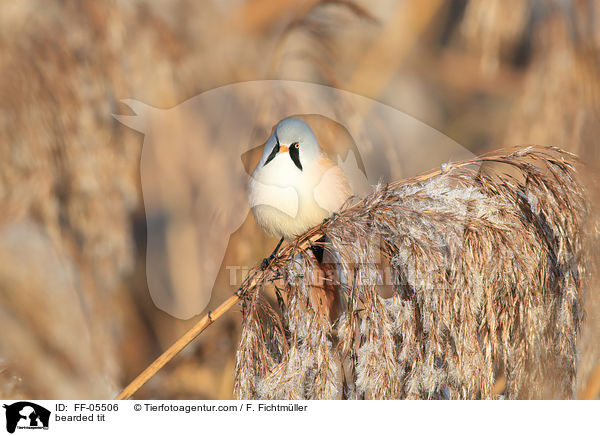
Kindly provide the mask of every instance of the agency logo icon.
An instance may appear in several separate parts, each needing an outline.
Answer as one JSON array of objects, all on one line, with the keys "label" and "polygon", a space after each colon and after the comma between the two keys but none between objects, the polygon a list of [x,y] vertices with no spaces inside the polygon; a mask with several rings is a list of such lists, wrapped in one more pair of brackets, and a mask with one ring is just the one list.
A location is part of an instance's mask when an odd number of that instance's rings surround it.
[{"label": "agency logo icon", "polygon": [[[242,226],[252,210],[268,210],[287,222],[293,222],[302,209],[306,185],[295,185],[293,174],[322,174],[320,178],[311,176],[309,185],[316,205],[329,212],[330,188],[336,184],[335,169],[316,173],[300,150],[295,163],[290,159],[295,153],[285,153],[293,143],[303,141],[290,138],[288,142],[274,134],[274,127],[283,119],[296,118],[306,123],[314,135],[321,150],[344,173],[353,194],[360,198],[372,192],[374,185],[396,181],[425,172],[446,163],[475,157],[471,152],[440,132],[402,111],[351,92],[313,83],[281,80],[261,80],[231,84],[206,91],[168,109],[160,109],[132,99],[122,99],[129,115],[113,115],[121,123],[144,134],[140,165],[140,175],[146,221],[146,271],[148,288],[154,305],[176,318],[188,319],[201,313],[209,303],[214,286],[226,266],[226,253],[231,240]],[[264,165],[280,138],[283,155]],[[283,165],[278,171],[253,172],[267,149],[262,166],[268,169]]]},{"label": "agency logo icon", "polygon": [[6,417],[6,429],[10,434],[14,433],[16,429],[48,429],[51,411],[35,403],[25,401],[21,401],[8,405],[4,405]]}]

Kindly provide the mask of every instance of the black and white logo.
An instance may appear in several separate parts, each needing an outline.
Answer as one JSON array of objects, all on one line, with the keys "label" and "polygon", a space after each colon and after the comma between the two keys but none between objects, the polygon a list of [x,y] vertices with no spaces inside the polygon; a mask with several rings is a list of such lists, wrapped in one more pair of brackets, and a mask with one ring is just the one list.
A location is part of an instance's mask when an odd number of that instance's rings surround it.
[{"label": "black and white logo", "polygon": [[8,405],[4,405],[6,416],[6,430],[10,433],[14,433],[16,429],[48,429],[51,412],[45,408],[34,403],[25,401],[21,401]]}]

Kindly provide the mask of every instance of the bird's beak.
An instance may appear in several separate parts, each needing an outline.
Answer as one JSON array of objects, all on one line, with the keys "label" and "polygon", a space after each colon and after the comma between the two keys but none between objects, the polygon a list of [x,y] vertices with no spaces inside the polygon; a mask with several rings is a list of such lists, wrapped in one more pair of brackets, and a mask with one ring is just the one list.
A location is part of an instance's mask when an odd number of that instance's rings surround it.
[{"label": "bird's beak", "polygon": [[289,151],[289,148],[287,146],[281,145],[280,146],[279,152],[282,153],[284,153]]}]

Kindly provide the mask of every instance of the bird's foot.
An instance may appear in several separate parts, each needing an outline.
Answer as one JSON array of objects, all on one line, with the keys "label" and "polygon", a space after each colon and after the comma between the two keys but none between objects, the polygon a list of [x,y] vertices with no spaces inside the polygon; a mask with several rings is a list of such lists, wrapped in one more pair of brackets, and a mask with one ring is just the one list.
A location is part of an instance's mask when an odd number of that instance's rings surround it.
[{"label": "bird's foot", "polygon": [[325,224],[329,221],[333,221],[340,216],[340,214],[336,212],[333,212],[331,216],[324,219],[323,220],[321,224],[321,226]]},{"label": "bird's foot", "polygon": [[272,260],[273,260],[275,256],[273,254],[268,257],[263,258],[263,259],[261,263],[261,270],[265,270],[270,264]]},{"label": "bird's foot", "polygon": [[282,237],[269,257],[263,259],[261,265],[261,269],[263,270],[267,268],[275,257],[280,247],[283,242],[284,238]]}]

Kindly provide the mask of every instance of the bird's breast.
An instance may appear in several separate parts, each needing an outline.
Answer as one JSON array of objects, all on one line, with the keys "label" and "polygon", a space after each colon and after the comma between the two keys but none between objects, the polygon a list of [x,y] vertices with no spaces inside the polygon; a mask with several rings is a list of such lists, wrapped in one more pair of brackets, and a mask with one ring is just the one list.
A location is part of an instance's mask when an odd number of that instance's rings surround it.
[{"label": "bird's breast", "polygon": [[303,165],[304,170],[300,171],[292,165],[285,165],[284,161],[275,159],[266,166],[255,170],[249,184],[249,202],[255,217],[260,226],[269,234],[290,239],[303,233],[310,228],[320,223],[334,211],[338,209],[349,195],[349,188],[342,171],[325,157],[316,161],[311,165]]}]

